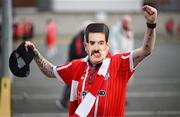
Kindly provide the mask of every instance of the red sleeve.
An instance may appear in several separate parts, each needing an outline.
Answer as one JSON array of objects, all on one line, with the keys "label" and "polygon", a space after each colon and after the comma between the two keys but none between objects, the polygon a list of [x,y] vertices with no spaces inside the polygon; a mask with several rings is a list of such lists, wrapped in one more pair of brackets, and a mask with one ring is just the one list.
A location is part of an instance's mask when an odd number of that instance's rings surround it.
[{"label": "red sleeve", "polygon": [[54,71],[55,74],[57,79],[64,83],[65,83],[65,84],[70,86],[72,81],[72,79],[73,69],[72,71],[73,62],[68,62],[62,65],[55,66]]},{"label": "red sleeve", "polygon": [[118,72],[119,70],[119,74],[121,78],[126,78],[124,79],[129,80],[133,73],[134,73],[135,69],[133,64],[132,55],[132,51],[131,53],[127,53],[119,54],[116,55],[116,61],[119,61],[116,63],[119,63],[118,70],[119,68]]}]

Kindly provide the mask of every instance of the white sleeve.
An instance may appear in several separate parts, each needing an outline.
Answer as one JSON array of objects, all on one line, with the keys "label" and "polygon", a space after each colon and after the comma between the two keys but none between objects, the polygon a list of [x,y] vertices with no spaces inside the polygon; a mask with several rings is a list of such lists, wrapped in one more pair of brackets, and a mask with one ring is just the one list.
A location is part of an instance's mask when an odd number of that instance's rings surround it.
[{"label": "white sleeve", "polygon": [[65,84],[63,80],[59,74],[58,74],[57,70],[57,66],[53,66],[53,71],[57,79],[63,84]]},{"label": "white sleeve", "polygon": [[133,56],[133,52],[135,51],[132,51],[131,50],[129,59],[130,63],[130,70],[131,72],[137,68],[135,66],[134,68]]}]

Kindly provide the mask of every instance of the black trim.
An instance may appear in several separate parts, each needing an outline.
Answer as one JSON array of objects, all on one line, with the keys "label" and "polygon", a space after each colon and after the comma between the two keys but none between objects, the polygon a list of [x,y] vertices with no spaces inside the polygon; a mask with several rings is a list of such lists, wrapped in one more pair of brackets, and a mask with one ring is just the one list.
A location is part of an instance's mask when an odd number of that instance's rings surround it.
[{"label": "black trim", "polygon": [[148,23],[146,23],[148,28],[154,29],[155,27],[156,29],[156,23],[152,24]]}]

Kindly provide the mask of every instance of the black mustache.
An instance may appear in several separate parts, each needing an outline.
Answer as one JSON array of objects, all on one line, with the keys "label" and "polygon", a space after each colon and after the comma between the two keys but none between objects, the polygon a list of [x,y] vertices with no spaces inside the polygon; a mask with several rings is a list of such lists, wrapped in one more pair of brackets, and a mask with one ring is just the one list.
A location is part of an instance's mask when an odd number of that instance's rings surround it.
[{"label": "black mustache", "polygon": [[95,54],[96,53],[100,53],[100,51],[92,51],[91,55]]}]

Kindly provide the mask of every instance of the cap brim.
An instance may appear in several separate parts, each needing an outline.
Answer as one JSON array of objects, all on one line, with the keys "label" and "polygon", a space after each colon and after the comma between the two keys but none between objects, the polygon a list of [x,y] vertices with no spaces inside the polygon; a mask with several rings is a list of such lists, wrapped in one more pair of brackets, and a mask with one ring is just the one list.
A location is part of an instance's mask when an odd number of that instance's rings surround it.
[{"label": "cap brim", "polygon": [[14,50],[10,56],[9,61],[9,67],[11,71],[15,76],[19,77],[23,77],[23,78],[28,76],[29,75],[30,67],[29,69],[29,64],[25,64],[23,67],[19,68],[18,65],[17,59],[18,61],[18,59],[16,55],[16,50]]}]

